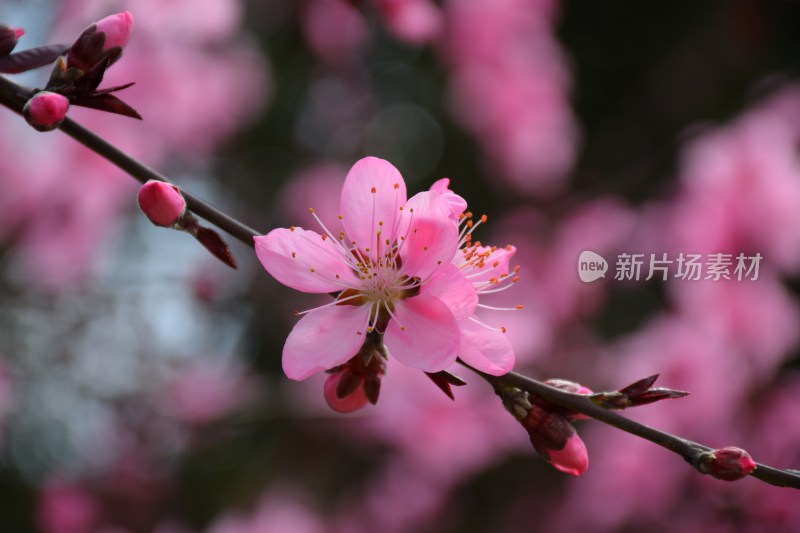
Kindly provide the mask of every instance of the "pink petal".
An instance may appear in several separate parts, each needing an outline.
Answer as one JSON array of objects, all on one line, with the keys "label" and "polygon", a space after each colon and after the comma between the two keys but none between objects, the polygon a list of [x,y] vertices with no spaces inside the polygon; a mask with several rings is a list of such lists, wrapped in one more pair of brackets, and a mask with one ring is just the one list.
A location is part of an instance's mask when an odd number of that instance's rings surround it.
[{"label": "pink petal", "polygon": [[447,203],[451,210],[451,217],[457,217],[466,210],[467,206],[466,200],[449,189],[450,180],[447,178],[442,178],[433,184],[430,189],[432,191],[438,192]]},{"label": "pink petal", "polygon": [[512,370],[515,360],[513,349],[505,334],[498,331],[491,330],[467,318],[459,321],[459,325],[461,329],[461,341],[459,355],[464,362],[485,373],[498,376],[505,374]]},{"label": "pink petal", "polygon": [[432,296],[419,295],[414,297],[394,302],[394,317],[390,320],[384,336],[385,343],[391,355],[402,363],[426,372],[437,372],[445,369],[455,362],[459,345],[459,329],[456,321],[448,307],[440,300]]},{"label": "pink petal", "polygon": [[430,188],[431,191],[442,193],[451,192],[449,188],[450,178],[441,178],[435,182]]},{"label": "pink petal", "polygon": [[344,363],[357,354],[365,339],[369,306],[336,305],[310,312],[297,323],[289,335],[284,346],[282,362],[284,372],[289,379],[302,380],[314,374],[334,367]]},{"label": "pink petal", "polygon": [[424,280],[439,270],[452,263],[458,244],[458,226],[449,216],[449,208],[438,193],[429,191],[417,194],[408,201],[403,211],[398,234],[402,239],[399,251],[402,261],[402,273],[410,277],[418,277]]},{"label": "pink petal", "polygon": [[474,312],[478,303],[478,296],[473,285],[455,265],[449,264],[434,276],[430,281],[421,287],[419,294],[433,296],[444,302],[450,309],[457,320],[471,316]]},{"label": "pink petal", "polygon": [[340,211],[343,217],[342,222],[348,239],[355,242],[360,249],[374,247],[377,231],[381,231],[385,238],[392,236],[399,218],[400,209],[406,202],[407,196],[405,183],[399,171],[387,161],[373,157],[367,157],[356,162],[347,175],[341,194]]},{"label": "pink petal", "polygon": [[343,250],[329,238],[324,238],[315,232],[298,228],[291,229],[279,228],[270,232],[265,236],[254,237],[256,253],[264,268],[278,281],[299,291],[311,293],[326,293],[340,291],[347,287],[343,283],[351,285],[359,283],[352,269],[346,259]]}]

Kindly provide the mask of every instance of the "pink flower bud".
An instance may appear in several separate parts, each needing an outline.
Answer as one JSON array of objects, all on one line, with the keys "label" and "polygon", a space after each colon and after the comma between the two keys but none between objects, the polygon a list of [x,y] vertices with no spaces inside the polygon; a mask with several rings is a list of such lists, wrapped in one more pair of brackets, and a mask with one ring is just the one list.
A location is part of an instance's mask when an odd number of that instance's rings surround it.
[{"label": "pink flower bud", "polygon": [[186,211],[186,202],[176,186],[165,182],[150,180],[141,187],[138,194],[139,207],[153,224],[169,228],[179,221]]},{"label": "pink flower bud", "polygon": [[576,476],[580,475],[588,469],[589,463],[587,450],[584,443],[568,420],[563,416],[546,410],[534,404],[525,418],[520,421],[527,431],[534,448],[558,470]]},{"label": "pink flower bud", "polygon": [[560,450],[552,450],[549,452],[551,464],[557,469],[568,474],[579,476],[588,469],[589,464],[588,453],[584,443],[577,433],[575,433],[568,438],[565,446]]},{"label": "pink flower bud", "polygon": [[[356,377],[346,369],[329,376],[324,385],[324,396],[326,401],[330,408],[339,413],[350,413],[358,410],[365,406],[369,401],[364,389],[364,384],[363,377]],[[354,388],[341,397],[338,395],[342,388],[341,385],[343,378],[348,379],[358,379],[359,381]]]},{"label": "pink flower bud", "polygon": [[33,127],[39,131],[50,131],[58,127],[63,121],[69,108],[69,100],[61,94],[43,91],[34,95],[25,105],[23,109],[23,114],[27,122]]},{"label": "pink flower bud", "polygon": [[718,479],[729,481],[734,481],[742,478],[753,472],[758,467],[746,450],[735,447],[726,447],[721,449],[716,449],[701,456],[701,461],[698,468],[703,473],[708,474]]},{"label": "pink flower bud", "polygon": [[96,32],[101,33],[105,35],[105,40],[103,48],[104,51],[114,47],[124,48],[127,44],[131,36],[133,25],[133,18],[130,12],[119,13],[103,18],[95,24]]}]

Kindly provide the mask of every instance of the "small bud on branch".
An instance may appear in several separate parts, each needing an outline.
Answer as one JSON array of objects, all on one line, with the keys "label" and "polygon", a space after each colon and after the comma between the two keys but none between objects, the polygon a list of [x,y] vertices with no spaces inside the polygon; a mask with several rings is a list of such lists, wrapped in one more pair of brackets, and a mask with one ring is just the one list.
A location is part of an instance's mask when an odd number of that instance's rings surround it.
[{"label": "small bud on branch", "polygon": [[69,106],[69,102],[67,98],[62,95],[55,93],[46,91],[42,91],[34,95],[25,105],[23,109],[23,115],[28,123],[37,130],[43,132],[51,131],[57,128],[65,119]]},{"label": "small bud on branch", "polygon": [[150,180],[141,187],[138,193],[138,203],[140,208],[153,224],[164,227],[172,227],[186,214],[186,202],[176,185],[154,180]]},{"label": "small bud on branch", "polygon": [[[576,476],[580,475],[588,469],[589,464],[588,453],[584,443],[566,416],[547,409],[538,404],[536,398],[518,388],[495,384],[495,392],[500,396],[504,406],[522,425],[527,432],[535,450],[558,470]],[[558,379],[564,384],[575,385],[574,389],[579,390],[579,385]]]},{"label": "small bud on branch", "polygon": [[660,375],[656,374],[640,380],[617,391],[609,392],[602,392],[591,395],[590,398],[595,404],[606,409],[625,409],[629,407],[644,405],[667,399],[675,399],[684,397],[689,395],[689,392],[665,388],[650,388]]},{"label": "small bud on branch", "polygon": [[702,473],[710,475],[718,479],[728,481],[734,481],[750,475],[757,467],[756,463],[752,459],[748,452],[738,447],[726,447],[702,453],[698,458],[696,465],[697,469]]},{"label": "small bud on branch", "polygon": [[237,264],[228,246],[219,234],[215,231],[202,225],[192,214],[187,211],[187,203],[180,191],[175,185],[158,180],[149,180],[140,189],[138,195],[138,203],[140,208],[152,223],[158,226],[185,231],[192,235],[209,251],[216,257],[232,268],[237,269]]}]

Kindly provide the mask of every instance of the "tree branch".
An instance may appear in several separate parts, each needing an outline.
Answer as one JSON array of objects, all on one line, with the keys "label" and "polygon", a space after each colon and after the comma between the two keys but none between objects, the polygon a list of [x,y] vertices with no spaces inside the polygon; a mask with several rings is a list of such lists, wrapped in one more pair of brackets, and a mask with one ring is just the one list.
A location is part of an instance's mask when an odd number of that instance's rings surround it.
[{"label": "tree branch", "polygon": [[[60,127],[62,131],[120,168],[142,183],[152,179],[172,183],[169,179],[131,156],[71,119],[66,118]],[[216,208],[207,202],[181,188],[182,194],[186,200],[188,209],[200,217],[215,225],[250,247],[254,247],[253,237],[260,235],[260,233]],[[21,115],[25,103],[35,92],[0,75],[0,103]]]},{"label": "tree branch", "polygon": [[[498,377],[485,374],[460,361],[460,363],[485,379],[492,385],[503,384],[518,388],[552,403],[587,416],[631,434],[655,443],[681,456],[694,467],[698,468],[700,455],[711,448],[633,421],[615,412],[600,407],[584,396],[567,392],[514,372]],[[70,119],[66,119],[60,128],[65,133],[125,171],[142,183],[152,179],[172,183],[167,178]],[[188,192],[181,190],[187,202],[187,207],[198,216],[214,224],[250,247],[254,247],[253,237],[260,235],[256,231]],[[0,104],[20,114],[25,103],[35,92],[0,75]],[[758,463],[758,467],[751,475],[771,485],[800,489],[800,471],[782,470]]]},{"label": "tree branch", "polygon": [[[592,402],[587,396],[567,392],[520,374],[513,372],[497,377],[486,374],[468,365],[462,361],[458,361],[464,366],[482,377],[492,385],[502,384],[518,388],[547,401],[575,412],[581,413],[606,424],[659,445],[683,457],[690,465],[699,470],[702,454],[712,450],[712,448],[684,438],[664,432],[632,420],[616,412],[605,409]],[[800,489],[800,472],[789,470],[782,470],[757,462],[757,467],[750,475],[772,485]]]}]

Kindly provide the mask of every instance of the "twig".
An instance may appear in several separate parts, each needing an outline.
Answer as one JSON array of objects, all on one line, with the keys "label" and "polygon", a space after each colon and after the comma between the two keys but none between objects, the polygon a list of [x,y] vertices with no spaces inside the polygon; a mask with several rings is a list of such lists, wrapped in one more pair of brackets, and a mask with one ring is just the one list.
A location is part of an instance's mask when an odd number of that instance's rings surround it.
[{"label": "twig", "polygon": [[[68,118],[60,126],[61,130],[91,150],[105,158],[142,183],[152,179],[172,183],[169,179],[126,153],[76,122]],[[254,247],[253,237],[260,235],[257,231],[230,216],[189,192],[181,188],[181,192],[186,200],[188,209],[200,217],[215,225],[250,247]],[[0,75],[0,103],[20,114],[25,103],[35,92]]]},{"label": "twig", "polygon": [[[567,409],[584,414],[613,427],[655,443],[681,456],[694,467],[698,467],[701,454],[711,450],[711,448],[633,421],[617,413],[598,406],[585,397],[558,389],[520,374],[512,372],[500,377],[491,376],[481,372],[460,361],[463,365],[481,376],[492,384],[504,384],[518,388]],[[172,183],[167,178],[70,119],[66,119],[60,129],[93,151],[104,157],[143,183],[150,179]],[[254,247],[253,237],[260,234],[256,231],[190,193],[181,189],[190,210],[200,217],[214,224],[247,245]],[[25,102],[33,95],[34,91],[0,76],[0,103],[20,115]],[[800,489],[800,472],[777,469],[757,462],[757,468],[751,475],[771,485]]]},{"label": "twig", "polygon": [[[572,411],[581,413],[606,424],[659,445],[681,456],[697,470],[701,462],[701,454],[712,450],[712,448],[634,421],[616,412],[605,409],[595,404],[586,396],[567,392],[520,374],[512,372],[500,377],[492,376],[473,368],[462,361],[458,361],[464,366],[481,376],[492,385],[503,384],[517,388]],[[779,469],[757,462],[757,467],[750,475],[772,485],[800,489],[800,472]]]}]

